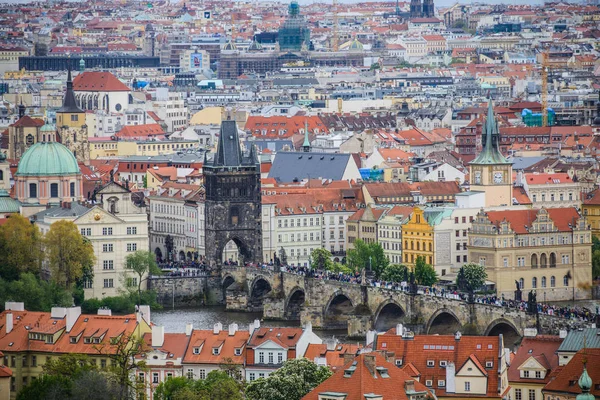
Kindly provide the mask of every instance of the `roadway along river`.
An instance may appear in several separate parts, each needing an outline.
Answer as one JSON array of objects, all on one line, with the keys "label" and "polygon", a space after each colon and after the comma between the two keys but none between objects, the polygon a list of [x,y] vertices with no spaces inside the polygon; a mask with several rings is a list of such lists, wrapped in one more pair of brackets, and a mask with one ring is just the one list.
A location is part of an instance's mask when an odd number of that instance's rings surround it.
[{"label": "roadway along river", "polygon": [[[153,323],[164,326],[165,332],[176,333],[181,333],[185,332],[185,326],[188,322],[193,324],[194,329],[212,329],[215,323],[221,322],[225,330],[230,323],[237,323],[240,329],[247,330],[250,323],[257,319],[261,319],[262,313],[225,312],[225,306],[203,306],[203,307],[171,309],[167,309],[152,311],[151,318]],[[261,321],[261,326],[272,327],[299,326],[299,321]],[[322,338],[334,336],[341,341],[345,341],[347,332],[345,330],[337,331],[322,331],[314,330]]]}]

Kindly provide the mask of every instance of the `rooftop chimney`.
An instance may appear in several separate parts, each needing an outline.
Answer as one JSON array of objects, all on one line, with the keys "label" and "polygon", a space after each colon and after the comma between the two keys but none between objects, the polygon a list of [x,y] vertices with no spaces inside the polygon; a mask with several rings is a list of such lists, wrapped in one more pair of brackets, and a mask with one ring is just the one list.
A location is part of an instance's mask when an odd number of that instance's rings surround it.
[{"label": "rooftop chimney", "polygon": [[112,313],[111,309],[107,308],[99,308],[97,312],[97,315],[102,316],[111,316],[112,314]]},{"label": "rooftop chimney", "polygon": [[397,324],[396,327],[396,335],[398,336],[402,336],[403,334],[403,325],[401,324]]},{"label": "rooftop chimney", "polygon": [[568,331],[563,329],[559,331],[559,338],[563,339],[567,337]]},{"label": "rooftop chimney", "polygon": [[5,302],[5,310],[18,311],[25,311],[23,302]]},{"label": "rooftop chimney", "polygon": [[218,322],[214,324],[213,331],[214,334],[219,334],[220,332],[223,328],[222,323]]},{"label": "rooftop chimney", "polygon": [[193,328],[193,324],[189,323],[187,323],[185,328],[185,332],[186,336],[190,336],[192,334]]},{"label": "rooftop chimney", "polygon": [[7,313],[6,316],[6,334],[9,334],[13,329],[13,314],[11,313]]},{"label": "rooftop chimney", "polygon": [[51,318],[59,318],[61,319],[65,317],[67,313],[67,308],[63,307],[52,307],[51,310]]},{"label": "rooftop chimney", "polygon": [[77,307],[71,307],[66,310],[66,332],[70,332],[77,320],[81,314],[81,307],[79,306]]},{"label": "rooftop chimney", "polygon": [[238,324],[234,323],[231,323],[228,328],[229,332],[229,336],[234,336],[238,330]]},{"label": "rooftop chimney", "polygon": [[406,380],[404,385],[404,389],[406,393],[414,393],[415,391],[415,385],[414,380],[410,379],[412,380]]},{"label": "rooftop chimney", "polygon": [[153,326],[152,327],[152,347],[162,347],[164,343],[164,326],[161,326],[155,325]]},{"label": "rooftop chimney", "polygon": [[463,334],[459,331],[458,330],[455,334],[455,340],[459,341],[461,339],[462,335]]},{"label": "rooftop chimney", "polygon": [[455,393],[456,389],[455,384],[455,364],[452,362],[448,362],[446,366],[446,392],[449,393]]},{"label": "rooftop chimney", "polygon": [[150,326],[151,320],[150,306],[148,305],[139,305],[138,307],[138,311],[136,314],[137,322],[140,323],[142,319]]},{"label": "rooftop chimney", "polygon": [[304,331],[307,333],[311,333],[312,331],[312,323],[309,321],[310,322],[306,322],[304,326]]},{"label": "rooftop chimney", "polygon": [[343,355],[344,365],[348,364],[349,363],[354,360],[355,356],[355,354],[349,353],[344,353]]},{"label": "rooftop chimney", "polygon": [[367,354],[363,355],[364,359],[364,363],[367,368],[368,368],[369,372],[373,375],[375,371],[376,362],[376,358],[375,354]]}]

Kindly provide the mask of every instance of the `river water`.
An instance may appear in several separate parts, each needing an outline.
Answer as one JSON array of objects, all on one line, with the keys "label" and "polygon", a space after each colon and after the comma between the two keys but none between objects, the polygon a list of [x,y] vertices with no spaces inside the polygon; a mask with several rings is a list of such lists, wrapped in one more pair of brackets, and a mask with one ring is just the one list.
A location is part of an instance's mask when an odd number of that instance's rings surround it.
[{"label": "river water", "polygon": [[[185,332],[185,326],[189,323],[193,324],[194,329],[212,329],[215,323],[219,322],[223,324],[223,329],[227,329],[228,324],[237,323],[240,330],[247,330],[250,323],[257,319],[261,320],[261,325],[267,327],[296,327],[300,326],[299,321],[262,321],[262,313],[230,312],[225,311],[225,306],[201,306],[203,307],[167,309],[152,311],[151,318],[153,323],[165,327],[165,332],[174,333],[181,333]],[[334,336],[343,342],[346,341],[347,330],[332,330],[322,331],[314,329],[314,332],[322,338],[325,338]]]}]

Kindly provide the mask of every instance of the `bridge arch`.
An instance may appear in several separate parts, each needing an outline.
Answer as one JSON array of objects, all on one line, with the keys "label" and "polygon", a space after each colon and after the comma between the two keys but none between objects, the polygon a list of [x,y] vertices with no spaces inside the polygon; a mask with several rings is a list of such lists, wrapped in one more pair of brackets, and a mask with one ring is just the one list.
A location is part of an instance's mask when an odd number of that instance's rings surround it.
[{"label": "bridge arch", "polygon": [[373,323],[374,329],[380,332],[386,331],[394,327],[399,323],[403,322],[403,318],[406,314],[405,310],[399,303],[392,299],[389,299],[379,305],[377,310],[374,315]]},{"label": "bridge arch", "polygon": [[508,348],[512,348],[515,344],[519,342],[522,336],[522,332],[515,326],[513,322],[504,318],[498,318],[490,323],[486,329],[484,335],[487,336],[497,336],[501,334],[503,335],[504,346]]},{"label": "bridge arch", "polygon": [[430,334],[451,335],[462,328],[462,325],[459,318],[457,316],[451,309],[443,308],[436,311],[430,318],[426,326],[426,334]]},{"label": "bridge arch", "polygon": [[235,278],[230,274],[226,274],[223,278],[221,283],[222,287],[223,296],[224,302],[226,299],[226,292],[228,287],[235,283]]},{"label": "bridge arch", "polygon": [[257,275],[253,280],[250,286],[249,290],[250,298],[249,296],[248,307],[249,311],[263,311],[264,305],[264,301],[268,294],[272,291],[272,287],[270,282],[267,277],[261,275]]},{"label": "bridge arch", "polygon": [[324,317],[323,326],[332,329],[343,329],[347,328],[347,321],[352,314],[355,306],[352,301],[351,296],[338,289],[330,297],[324,309],[323,315]]},{"label": "bridge arch", "polygon": [[301,309],[305,301],[306,297],[305,290],[299,286],[295,286],[290,292],[286,299],[285,304],[285,315],[286,319],[295,320],[300,320],[300,315]]}]

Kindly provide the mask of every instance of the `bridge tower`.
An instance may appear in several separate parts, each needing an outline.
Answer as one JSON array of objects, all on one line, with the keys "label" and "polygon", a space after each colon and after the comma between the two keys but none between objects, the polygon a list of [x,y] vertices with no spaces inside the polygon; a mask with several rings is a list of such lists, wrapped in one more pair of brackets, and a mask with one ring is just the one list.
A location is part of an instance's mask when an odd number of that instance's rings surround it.
[{"label": "bridge tower", "polygon": [[205,155],[203,170],[205,181],[205,244],[207,261],[212,269],[220,268],[222,261],[222,256],[225,246],[232,240],[237,246],[241,257],[240,266],[245,262],[262,262],[261,199],[260,166],[253,144],[245,155],[240,144],[236,122],[229,118],[222,122],[216,155],[210,162]]}]

